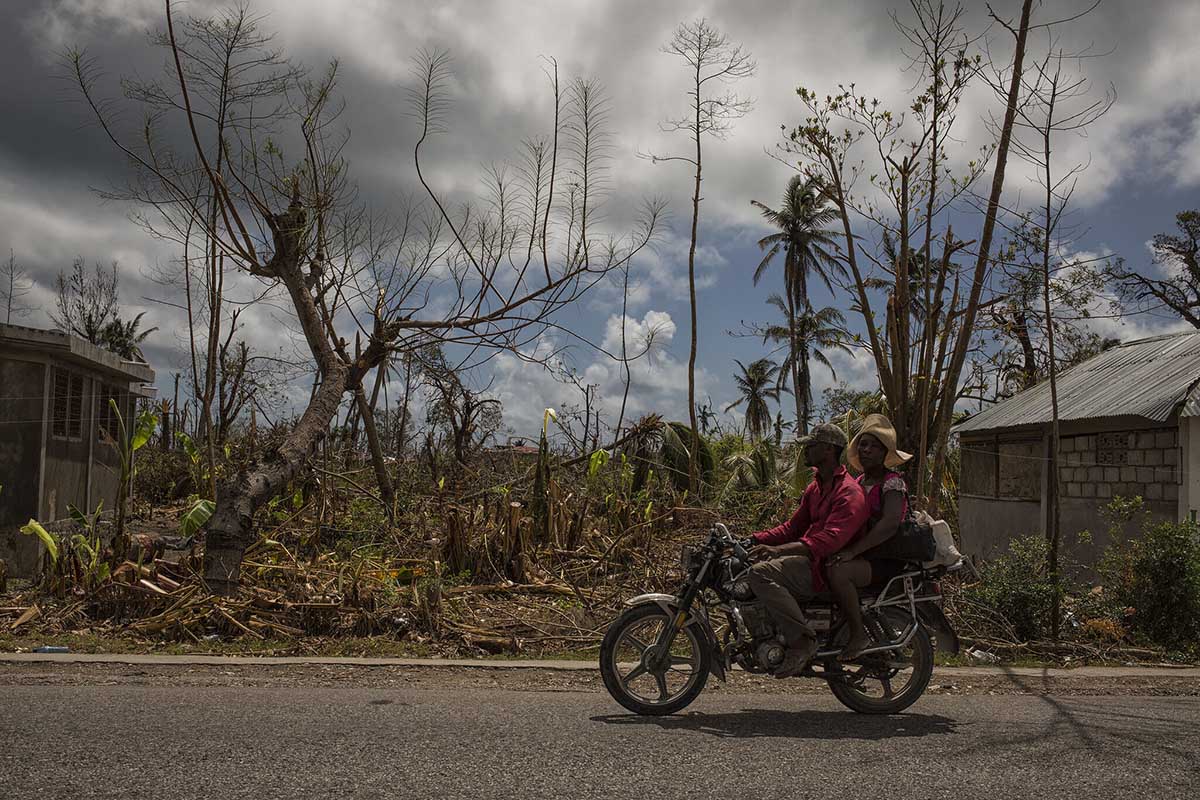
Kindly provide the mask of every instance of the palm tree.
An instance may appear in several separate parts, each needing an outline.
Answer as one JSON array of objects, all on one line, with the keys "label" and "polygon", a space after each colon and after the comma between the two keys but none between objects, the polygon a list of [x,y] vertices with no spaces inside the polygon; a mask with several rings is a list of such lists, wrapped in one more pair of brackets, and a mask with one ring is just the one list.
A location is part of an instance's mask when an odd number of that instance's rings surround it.
[{"label": "palm tree", "polygon": [[771,426],[772,420],[768,401],[778,401],[781,390],[777,380],[779,366],[769,359],[761,358],[747,366],[735,360],[741,370],[741,375],[734,374],[734,380],[742,397],[725,407],[726,412],[746,402],[745,418],[748,431],[752,439],[757,440],[762,438]]},{"label": "palm tree", "polygon": [[[788,351],[779,376],[781,380],[790,372],[799,374],[800,380],[794,391],[802,394],[805,415],[798,418],[797,426],[802,433],[807,431],[812,408],[811,376],[807,363],[798,369],[796,363],[801,357],[815,361],[829,369],[835,381],[837,374],[825,353],[838,350],[848,354],[852,353],[846,341],[844,314],[836,308],[828,307],[815,311],[810,308],[797,314],[792,314],[785,299],[776,293],[766,301],[785,315],[786,324],[772,324],[763,329],[763,343],[772,342],[788,346]],[[789,347],[792,342],[796,347]]]},{"label": "palm tree", "polygon": [[832,292],[832,276],[846,277],[845,269],[831,252],[840,234],[826,227],[838,219],[838,212],[830,207],[819,178],[796,175],[790,179],[779,210],[775,210],[758,201],[750,201],[777,231],[759,240],[758,245],[766,253],[754,272],[753,281],[756,286],[769,265],[782,249],[785,254],[784,269],[785,301],[789,335],[787,340],[791,354],[788,363],[796,405],[796,423],[800,433],[805,435],[812,408],[806,386],[810,383],[808,363],[809,357],[798,335],[797,322],[811,308],[808,298],[808,276],[815,273]]},{"label": "palm tree", "polygon": [[98,344],[126,360],[134,360],[146,362],[140,346],[150,334],[159,329],[155,327],[139,332],[140,322],[145,312],[141,312],[130,321],[125,321],[117,317],[110,321],[104,328],[100,335]]}]

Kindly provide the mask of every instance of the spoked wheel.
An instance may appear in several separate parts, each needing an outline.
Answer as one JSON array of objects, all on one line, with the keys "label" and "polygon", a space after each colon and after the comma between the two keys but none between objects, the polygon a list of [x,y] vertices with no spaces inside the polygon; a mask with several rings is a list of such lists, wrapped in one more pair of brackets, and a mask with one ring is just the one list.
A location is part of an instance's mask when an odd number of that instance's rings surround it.
[{"label": "spoked wheel", "polygon": [[705,686],[712,656],[700,634],[691,626],[684,626],[669,644],[667,657],[663,658],[658,646],[658,640],[670,622],[670,615],[655,603],[635,607],[625,612],[612,623],[603,639],[600,655],[600,668],[605,685],[611,696],[626,709],[641,715],[668,715],[682,710],[698,696]]},{"label": "spoked wheel", "polygon": [[[829,678],[830,689],[838,700],[855,712],[867,714],[896,714],[912,705],[924,692],[932,675],[933,663],[933,648],[929,635],[922,625],[918,625],[916,632],[903,648],[865,655],[853,663],[842,666],[842,671]],[[908,615],[892,611],[882,613],[872,613],[864,616],[864,622],[873,640],[872,645],[898,639],[910,621]],[[844,639],[848,636],[844,630],[840,638]]]}]

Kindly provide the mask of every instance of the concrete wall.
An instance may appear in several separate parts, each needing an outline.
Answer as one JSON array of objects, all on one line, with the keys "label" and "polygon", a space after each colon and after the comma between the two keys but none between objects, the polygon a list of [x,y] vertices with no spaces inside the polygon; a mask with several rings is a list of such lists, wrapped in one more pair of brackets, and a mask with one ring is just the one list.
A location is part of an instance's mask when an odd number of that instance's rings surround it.
[{"label": "concrete wall", "polygon": [[1101,432],[1061,437],[1060,477],[1064,498],[1094,498],[1102,502],[1114,497],[1144,497],[1147,501],[1177,503],[1181,479],[1179,436],[1175,426],[1146,430]]},{"label": "concrete wall", "polygon": [[41,547],[35,538],[18,533],[18,528],[32,518],[45,524],[69,519],[69,504],[89,513],[100,503],[110,512],[115,506],[120,477],[119,454],[101,439],[102,408],[100,387],[106,384],[120,389],[121,412],[131,426],[136,398],[126,390],[129,385],[77,364],[65,364],[65,369],[82,378],[83,402],[79,435],[70,438],[53,436],[47,421],[53,413],[46,398],[55,367],[62,363],[52,355],[22,351],[0,352],[0,536],[0,559],[4,559],[11,577],[33,577],[41,567]]},{"label": "concrete wall", "polygon": [[0,487],[0,559],[6,561],[10,575],[23,576],[36,571],[40,560],[40,549],[35,539],[18,533],[19,527],[38,515],[37,505],[41,460],[43,403],[45,373],[43,364],[14,360],[0,354]]},{"label": "concrete wall", "polygon": [[1200,515],[1200,417],[1180,418],[1179,429],[1182,474],[1178,508],[1178,518],[1196,520]]},{"label": "concrete wall", "polygon": [[[1069,574],[1088,578],[1096,576],[1095,569],[1105,550],[1113,541],[1108,529],[1109,524],[1102,516],[1104,501],[1063,498],[1060,508],[1064,564]],[[1144,508],[1154,520],[1176,520],[1176,503],[1172,501],[1145,500]],[[1118,534],[1122,539],[1139,535],[1143,520],[1139,518],[1126,525]],[[1087,541],[1080,541],[1082,532],[1088,532]]]},{"label": "concrete wall", "polygon": [[1010,538],[1040,532],[1042,528],[1041,503],[1033,501],[989,498],[964,495],[959,499],[959,527],[963,554],[985,561],[1006,551]]},{"label": "concrete wall", "polygon": [[[1064,567],[1077,578],[1095,577],[1094,568],[1112,540],[1101,511],[1114,497],[1143,497],[1145,510],[1156,520],[1184,519],[1200,502],[1200,451],[1200,420],[1182,419],[1162,425],[1127,417],[1102,420],[1079,420],[1063,423],[1059,458],[1062,493],[1060,505]],[[1020,482],[1004,480],[1004,437],[964,433],[962,444],[975,450],[968,483],[977,493],[960,495],[959,515],[964,554],[985,559],[1004,553],[1011,538],[1044,531],[1048,474],[1049,432],[1043,434],[1040,458],[1036,452],[1020,453],[1025,464],[1036,465],[1041,474],[1041,498],[1004,496],[1017,494]],[[986,476],[987,451],[999,453],[1000,472]],[[1142,520],[1134,520],[1119,535],[1136,536]],[[1037,432],[1035,428],[1019,432],[1007,432],[1008,437]]]}]

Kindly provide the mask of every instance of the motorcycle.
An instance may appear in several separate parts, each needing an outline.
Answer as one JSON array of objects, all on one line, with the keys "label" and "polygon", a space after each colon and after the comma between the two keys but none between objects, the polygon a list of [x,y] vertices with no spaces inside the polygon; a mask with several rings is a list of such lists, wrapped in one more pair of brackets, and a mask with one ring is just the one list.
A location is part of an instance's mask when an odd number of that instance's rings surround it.
[{"label": "motorcycle", "polygon": [[[677,594],[644,594],[626,601],[628,609],[611,623],[601,644],[600,669],[607,691],[620,705],[639,715],[670,715],[684,709],[702,693],[710,674],[723,681],[734,666],[751,673],[771,673],[783,661],[786,646],[763,602],[755,598],[749,582],[749,540],[737,541],[723,524],[717,523],[701,546],[684,545],[680,561],[686,579]],[[961,567],[961,562],[951,567],[923,568],[917,564],[886,583],[859,591],[864,623],[873,641],[852,663],[838,661],[850,630],[827,595],[800,604],[808,623],[818,637],[818,650],[799,677],[824,679],[839,702],[856,712],[866,714],[895,714],[912,705],[922,695],[932,675],[934,647],[958,653],[958,638],[943,612],[939,577]],[[724,624],[714,626],[715,614]]]}]

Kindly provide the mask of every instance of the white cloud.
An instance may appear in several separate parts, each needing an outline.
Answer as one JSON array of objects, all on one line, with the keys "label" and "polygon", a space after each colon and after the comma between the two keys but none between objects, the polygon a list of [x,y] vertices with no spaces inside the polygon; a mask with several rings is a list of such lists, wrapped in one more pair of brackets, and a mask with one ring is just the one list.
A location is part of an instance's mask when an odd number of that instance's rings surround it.
[{"label": "white cloud", "polygon": [[[535,435],[540,428],[543,408],[583,404],[581,389],[559,377],[573,368],[581,384],[597,386],[596,394],[606,424],[614,425],[618,417],[625,386],[625,370],[620,361],[590,350],[588,363],[572,365],[559,352],[559,343],[548,334],[523,353],[524,359],[507,352],[498,355],[492,363],[495,379],[489,392],[502,401],[505,409],[505,424],[521,435]],[[650,309],[640,319],[626,317],[627,352],[632,356],[646,353],[630,363],[630,389],[625,419],[628,423],[648,413],[659,413],[670,419],[687,418],[687,362],[673,354],[671,346],[678,327],[669,313]],[[615,355],[620,354],[621,316],[616,314],[606,321],[602,348]],[[712,381],[707,370],[697,369],[697,396],[703,398]],[[645,346],[646,339],[652,339],[653,345],[647,353]]]}]

